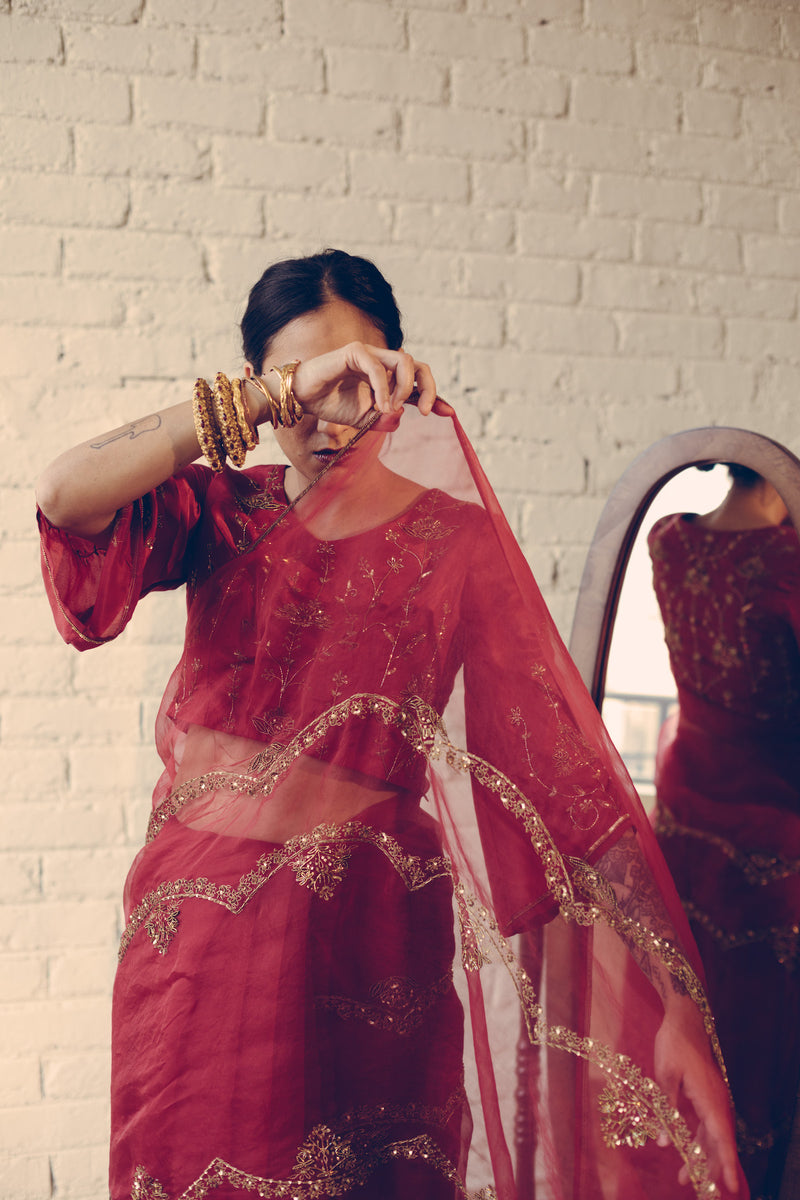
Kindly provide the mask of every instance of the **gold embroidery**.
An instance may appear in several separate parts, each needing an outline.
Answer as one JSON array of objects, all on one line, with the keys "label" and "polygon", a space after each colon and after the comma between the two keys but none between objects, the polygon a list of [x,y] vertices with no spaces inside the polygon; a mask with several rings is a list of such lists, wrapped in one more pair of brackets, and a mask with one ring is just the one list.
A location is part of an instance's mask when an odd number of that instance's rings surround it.
[{"label": "gold embroidery", "polygon": [[[192,798],[220,788],[251,795],[266,795],[299,755],[332,728],[352,717],[371,717],[399,730],[412,749],[434,762],[442,758],[452,768],[470,774],[519,820],[542,864],[548,888],[565,920],[588,926],[601,920],[625,938],[632,940],[679,979],[700,1009],[716,1054],[720,1052],[704,992],[687,961],[673,944],[621,912],[608,881],[582,860],[562,858],[532,801],[510,780],[484,760],[452,744],[439,714],[420,697],[410,697],[401,705],[377,695],[361,694],[335,705],[294,738],[287,748],[271,760],[262,776],[232,775],[218,770],[187,783],[170,796],[152,816],[149,839],[156,837],[166,820]],[[508,970],[516,988],[531,1042],[570,1053],[594,1064],[607,1078],[611,1090],[604,1093],[605,1132],[623,1140],[655,1127],[664,1128],[682,1158],[697,1197],[709,1200],[719,1192],[710,1179],[707,1159],[665,1094],[634,1064],[605,1045],[564,1028],[547,1026],[531,980],[516,963],[514,954],[489,911],[457,884],[455,888],[462,929],[462,954],[466,970],[477,970],[495,954]],[[219,887],[197,879],[162,884],[137,907],[124,934],[120,956],[155,904],[168,895],[197,896],[221,903],[236,913],[272,874],[309,848],[293,839],[271,855],[263,857],[237,887]],[[455,877],[449,861],[441,857],[424,863],[405,853],[388,835],[350,821],[344,825],[320,827],[307,836],[321,841],[369,841],[383,851],[410,887],[422,886],[439,876]],[[288,1184],[250,1179],[271,1189],[259,1193],[269,1197],[296,1195],[304,1200],[323,1193],[300,1190],[274,1190]],[[392,1145],[391,1156],[427,1157],[418,1139]],[[186,1192],[179,1200],[195,1200],[207,1194],[209,1189]],[[439,1151],[431,1144],[431,1166]]]},{"label": "gold embroidery", "polygon": [[765,1134],[758,1136],[750,1132],[745,1122],[737,1114],[736,1121],[736,1133],[737,1147],[740,1153],[751,1155],[763,1151],[771,1150],[778,1141],[786,1137],[792,1125],[792,1116],[787,1117],[777,1128],[769,1129]]},{"label": "gold embroidery", "polygon": [[451,534],[453,529],[444,527],[440,521],[430,516],[426,516],[418,519],[405,527],[408,533],[414,538],[425,541],[439,540]]},{"label": "gold embroidery", "polygon": [[360,1002],[348,996],[322,996],[316,998],[316,1005],[333,1012],[343,1020],[360,1020],[374,1027],[403,1036],[418,1028],[428,1010],[452,986],[453,972],[449,971],[427,987],[418,987],[409,979],[396,976],[377,982],[370,991],[371,1003]]},{"label": "gold embroidery", "polygon": [[299,1150],[292,1175],[301,1180],[312,1181],[318,1178],[329,1179],[334,1186],[337,1177],[342,1175],[356,1178],[359,1173],[355,1156],[347,1138],[338,1136],[326,1125],[319,1125],[312,1130]]},{"label": "gold embroidery", "polygon": [[[476,972],[491,961],[488,948],[483,937],[483,926],[478,922],[472,920],[470,909],[476,906],[476,900],[459,884],[455,890],[459,923],[462,964],[465,971]],[[481,906],[479,911],[484,920],[489,916],[488,911]]]},{"label": "gold embroidery", "polygon": [[249,512],[258,511],[276,511],[286,507],[286,501],[281,502],[272,495],[268,487],[263,490],[237,497],[237,502],[243,510]]},{"label": "gold embroidery", "polygon": [[680,824],[662,803],[657,810],[655,829],[656,835],[664,837],[679,836],[695,838],[716,847],[742,871],[748,883],[755,885],[763,885],[781,880],[800,873],[800,859],[786,859],[779,855],[770,855],[763,852],[742,850],[723,837]]},{"label": "gold embroidery", "polygon": [[[490,791],[522,823],[541,862],[549,892],[558,904],[563,918],[588,926],[601,918],[623,936],[632,938],[641,948],[661,961],[667,970],[679,978],[700,1009],[721,1064],[713,1022],[701,983],[677,949],[641,924],[622,914],[601,875],[578,858],[568,860],[578,888],[591,902],[587,904],[576,896],[573,878],[535,805],[509,778],[481,758],[452,744],[440,714],[419,696],[408,697],[402,705],[381,695],[357,694],[327,710],[288,743],[286,750],[272,756],[260,776],[214,771],[183,784],[165,800],[151,816],[147,840],[153,840],[167,820],[191,800],[220,788],[250,796],[266,795],[301,754],[350,717],[372,717],[398,730],[412,748],[433,763],[443,757],[449,767],[469,774]],[[462,953],[466,970],[480,970],[482,951],[467,928],[462,924]],[[299,848],[294,838],[280,852],[292,857]],[[193,881],[181,880],[185,896],[198,894],[191,890]],[[152,901],[147,896],[137,910],[145,905],[148,912]],[[349,826],[330,826],[330,831],[344,830]],[[311,835],[325,840],[320,828]],[[208,899],[216,899],[206,889],[202,894]],[[257,886],[261,886],[268,876],[260,877]],[[451,871],[446,863],[443,873]]]},{"label": "gold embroidery", "polygon": [[131,1195],[131,1200],[169,1200],[167,1193],[159,1182],[148,1175],[142,1166],[138,1166],[135,1171]]},{"label": "gold embroidery", "polygon": [[689,901],[684,901],[683,906],[690,919],[700,925],[727,951],[759,943],[768,943],[779,963],[791,970],[796,965],[800,948],[800,925],[781,926],[744,930],[738,933],[730,933],[714,922],[711,916]]},{"label": "gold embroidery", "polygon": [[704,1025],[721,1072],[727,1084],[727,1074],[713,1018],[704,989],[688,961],[675,945],[640,922],[626,916],[621,910],[611,885],[607,879],[583,860],[569,858],[573,867],[575,884],[593,903],[585,915],[576,916],[577,923],[590,924],[602,919],[624,939],[629,938],[648,955],[659,961],[680,984],[693,1001],[703,1017]]},{"label": "gold embroidery", "polygon": [[[269,854],[262,854],[251,870],[243,874],[236,885],[215,883],[204,877],[164,881],[145,895],[131,914],[120,941],[118,957],[121,962],[132,939],[142,926],[147,927],[154,915],[153,928],[158,940],[151,936],[160,953],[165,953],[177,927],[177,919],[168,921],[161,915],[167,905],[177,912],[185,899],[203,899],[219,904],[235,915],[241,911],[256,892],[282,868],[297,864],[306,877],[297,881],[314,890],[319,887],[321,899],[331,898],[323,893],[336,886],[335,874],[343,867],[342,854],[349,855],[356,844],[371,845],[386,857],[410,891],[419,890],[437,878],[450,877],[452,872],[449,860],[435,855],[425,860],[405,853],[399,843],[387,833],[353,820],[340,825],[320,825],[309,833],[295,836]],[[314,854],[320,847],[325,847],[329,857],[321,864]]]},{"label": "gold embroidery", "polygon": [[[202,1200],[224,1184],[258,1195],[263,1200],[326,1200],[343,1195],[366,1182],[377,1167],[393,1162],[425,1162],[453,1185],[465,1200],[498,1200],[495,1188],[488,1186],[475,1193],[469,1193],[456,1170],[433,1139],[427,1134],[382,1144],[374,1137],[365,1139],[355,1133],[338,1135],[325,1125],[318,1125],[311,1131],[301,1147],[290,1179],[272,1179],[243,1171],[216,1157],[197,1179],[174,1200]],[[130,1200],[172,1200],[141,1165],[135,1171]]]},{"label": "gold embroidery", "polygon": [[170,944],[179,927],[180,915],[180,906],[169,898],[165,897],[155,905],[149,917],[144,923],[144,927],[157,951],[162,955],[166,954]]},{"label": "gold embroidery", "polygon": [[626,1056],[618,1053],[596,1039],[581,1036],[566,1027],[548,1025],[529,976],[518,963],[513,949],[500,932],[495,919],[459,883],[456,887],[456,897],[461,896],[473,915],[473,921],[483,926],[483,938],[492,944],[499,960],[504,963],[516,988],[530,1043],[568,1052],[591,1063],[607,1077],[608,1085],[599,1098],[603,1135],[614,1136],[613,1146],[632,1144],[627,1139],[645,1133],[645,1139],[650,1136],[649,1130],[665,1130],[682,1159],[696,1195],[701,1200],[713,1200],[719,1193],[717,1186],[711,1181],[707,1159],[700,1146],[693,1142],[691,1134],[679,1112],[653,1080],[649,1078]]},{"label": "gold embroidery", "polygon": [[347,845],[327,842],[326,843],[314,842],[309,849],[302,852],[297,860],[291,866],[298,883],[306,887],[323,900],[330,900],[345,877],[350,857],[350,851]]},{"label": "gold embroidery", "polygon": [[279,609],[277,615],[287,620],[289,624],[301,628],[309,628],[313,627],[324,629],[330,625],[331,618],[321,605],[313,600],[304,600],[288,604]]},{"label": "gold embroidery", "polygon": [[661,1126],[651,1111],[635,1096],[628,1094],[620,1083],[613,1081],[600,1093],[598,1104],[601,1114],[601,1128],[605,1144],[610,1148],[625,1146],[636,1148],[644,1146],[648,1139],[657,1139],[661,1131]]},{"label": "gold embroidery", "polygon": [[442,1128],[446,1126],[457,1109],[465,1107],[468,1102],[463,1080],[463,1067],[461,1081],[442,1107],[413,1101],[406,1104],[396,1104],[390,1103],[365,1105],[358,1109],[347,1112],[337,1123],[341,1127],[348,1128],[365,1124],[375,1126],[388,1123],[417,1122]]}]

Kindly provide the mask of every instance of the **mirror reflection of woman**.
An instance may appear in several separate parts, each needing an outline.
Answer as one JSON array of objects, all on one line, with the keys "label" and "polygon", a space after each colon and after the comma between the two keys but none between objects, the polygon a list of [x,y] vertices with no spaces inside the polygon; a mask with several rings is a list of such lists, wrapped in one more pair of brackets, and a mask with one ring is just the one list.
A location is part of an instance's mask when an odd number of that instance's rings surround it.
[{"label": "mirror reflection of woman", "polygon": [[[39,486],[45,582],[64,639],[85,650],[118,636],[147,591],[185,585],[188,610],[185,649],[166,690],[155,731],[162,762],[147,838],[128,875],[113,1011],[111,1200],[230,1200],[242,1196],[395,1200],[514,1199],[512,1065],[521,1010],[529,1040],[587,1065],[591,1081],[558,1112],[534,1097],[541,1128],[570,1125],[569,1164],[541,1163],[559,1195],[559,1171],[572,1171],[581,1200],[609,1196],[592,1163],[602,1140],[613,1148],[613,1173],[629,1172],[625,1200],[650,1198],[652,1174],[690,1181],[698,1197],[739,1188],[729,1109],[693,947],[644,817],[452,409],[437,399],[431,368],[403,350],[400,318],[391,289],[374,265],[338,250],[271,266],[254,287],[242,322],[246,381],[197,386],[195,398],[69,450],[45,471]],[[583,929],[602,924],[592,976],[566,972],[559,986],[580,1001],[580,1029],[548,1024],[547,1011],[516,960],[515,941],[558,919]],[[269,421],[290,464],[233,468]],[[619,1028],[620,993],[634,975],[637,1020]]]},{"label": "mirror reflection of woman", "polygon": [[781,1186],[800,1084],[800,541],[777,489],[751,469],[733,464],[730,490],[718,508],[704,515],[682,514],[661,518],[648,535],[656,588],[680,709],[662,730],[656,767],[656,832],[698,942],[734,1098],[741,1158],[754,1198],[796,1195]]}]

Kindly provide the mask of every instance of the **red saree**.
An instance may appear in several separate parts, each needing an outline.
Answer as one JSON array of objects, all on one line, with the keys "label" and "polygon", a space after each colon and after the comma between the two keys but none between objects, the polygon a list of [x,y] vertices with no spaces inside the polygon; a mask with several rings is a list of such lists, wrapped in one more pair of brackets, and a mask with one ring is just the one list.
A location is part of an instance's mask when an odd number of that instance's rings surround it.
[{"label": "red saree", "polygon": [[800,542],[791,527],[726,532],[705,530],[683,515],[659,520],[649,536],[656,588],[679,695],[679,716],[662,730],[657,765],[656,832],[690,920],[706,971],[708,990],[732,1086],[742,1162],[754,1197],[778,1200],[800,1082],[800,993],[798,931],[800,924],[800,627]]},{"label": "red saree", "polygon": [[[147,837],[128,877],[113,1018],[111,1200],[226,1200],[244,1196],[513,1200],[533,1193],[533,1165],[514,1160],[514,1120],[535,1120],[540,1135],[535,1174],[548,1200],[652,1197],[654,1181],[686,1165],[696,1196],[715,1196],[704,1154],[692,1144],[692,1113],[676,1110],[650,1078],[663,1005],[653,981],[658,970],[696,1000],[713,1035],[686,925],[636,799],[457,421],[408,412],[380,452],[387,466],[421,485],[416,500],[392,519],[331,542],[314,536],[314,517],[352,467],[345,457],[296,510],[288,509],[278,466],[213,474],[195,464],[119,514],[107,544],[99,550],[42,522],[44,577],[62,636],[82,650],[116,637],[148,590],[187,585],[186,648],[165,692],[155,732],[163,763]],[[625,845],[672,913],[631,916],[610,864]],[[580,946],[547,971],[546,997],[522,962],[536,965],[542,925],[581,930]],[[526,1044],[546,1052],[539,1086],[515,1090],[516,1044],[521,1029]],[[638,1149],[664,1127],[671,1148],[648,1153]],[[636,1022],[619,1019],[624,1001],[635,1004]]]}]

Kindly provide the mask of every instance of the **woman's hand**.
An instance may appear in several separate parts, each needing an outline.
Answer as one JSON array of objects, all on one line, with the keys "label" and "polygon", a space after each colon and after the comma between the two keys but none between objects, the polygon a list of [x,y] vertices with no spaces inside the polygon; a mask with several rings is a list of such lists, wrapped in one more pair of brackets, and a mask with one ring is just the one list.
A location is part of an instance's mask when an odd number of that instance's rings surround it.
[{"label": "woman's hand", "polygon": [[[739,1169],[729,1096],[720,1072],[712,1057],[700,1014],[692,1002],[684,998],[670,1007],[662,1022],[655,1040],[655,1069],[656,1081],[675,1107],[682,1094],[692,1103],[699,1120],[696,1141],[708,1157],[712,1177],[717,1180],[721,1177],[728,1191],[734,1193],[739,1192]],[[679,1184],[689,1183],[688,1171],[684,1166],[679,1173]],[[670,1144],[667,1134],[663,1133],[658,1141],[660,1145]]]},{"label": "woman's hand", "polygon": [[[294,373],[292,389],[295,397],[306,412],[330,423],[357,426],[366,413],[374,409],[383,414],[397,413],[407,401],[413,401],[423,415],[429,415],[436,401],[436,386],[429,366],[415,359],[405,351],[352,342],[336,350],[301,362]],[[276,399],[279,392],[277,375],[267,372],[261,379]],[[266,405],[262,399],[258,420],[266,419]],[[247,393],[252,403],[255,399],[255,388],[250,388]]]}]

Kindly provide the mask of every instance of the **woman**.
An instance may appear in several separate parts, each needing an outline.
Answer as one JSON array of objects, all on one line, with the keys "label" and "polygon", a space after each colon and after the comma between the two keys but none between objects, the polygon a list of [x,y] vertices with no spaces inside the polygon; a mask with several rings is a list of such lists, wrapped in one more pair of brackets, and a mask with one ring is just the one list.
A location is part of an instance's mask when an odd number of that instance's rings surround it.
[{"label": "woman", "polygon": [[[167,688],[155,731],[164,766],[146,842],[129,874],[114,1003],[111,1198],[285,1197],[514,1197],[515,1039],[547,1049],[552,1095],[520,1095],[521,1109],[535,1108],[551,1196],[582,1196],[651,1196],[652,1176],[680,1170],[699,1196],[738,1188],[726,1093],[712,1055],[713,1028],[664,869],[648,845],[645,821],[470,448],[426,365],[405,354],[392,290],[372,264],[336,250],[270,267],[252,291],[243,322],[245,383],[217,382],[215,401],[200,380],[195,398],[69,451],[46,471],[39,485],[44,573],[59,630],[79,649],[116,637],[146,591],[187,584],[188,616],[185,650]],[[515,950],[534,960],[542,923],[584,931],[561,971],[548,967],[550,999],[573,1009],[571,1021],[550,1022]],[[268,420],[290,465],[235,470],[223,464],[226,448],[239,460]],[[624,957],[636,958],[637,1028],[619,1026]],[[649,1139],[677,1149],[673,1164],[633,1149]],[[195,464],[203,448],[214,470]]]},{"label": "woman", "polygon": [[752,1195],[766,1199],[798,1193],[780,1190],[800,1080],[800,982],[798,978],[798,926],[800,922],[800,587],[800,543],[777,490],[753,470],[733,464],[731,488],[721,505],[711,513],[674,515],[658,521],[649,536],[655,584],[679,698],[679,716],[662,731],[657,764],[656,832],[697,938],[736,1107],[739,1147]]}]

